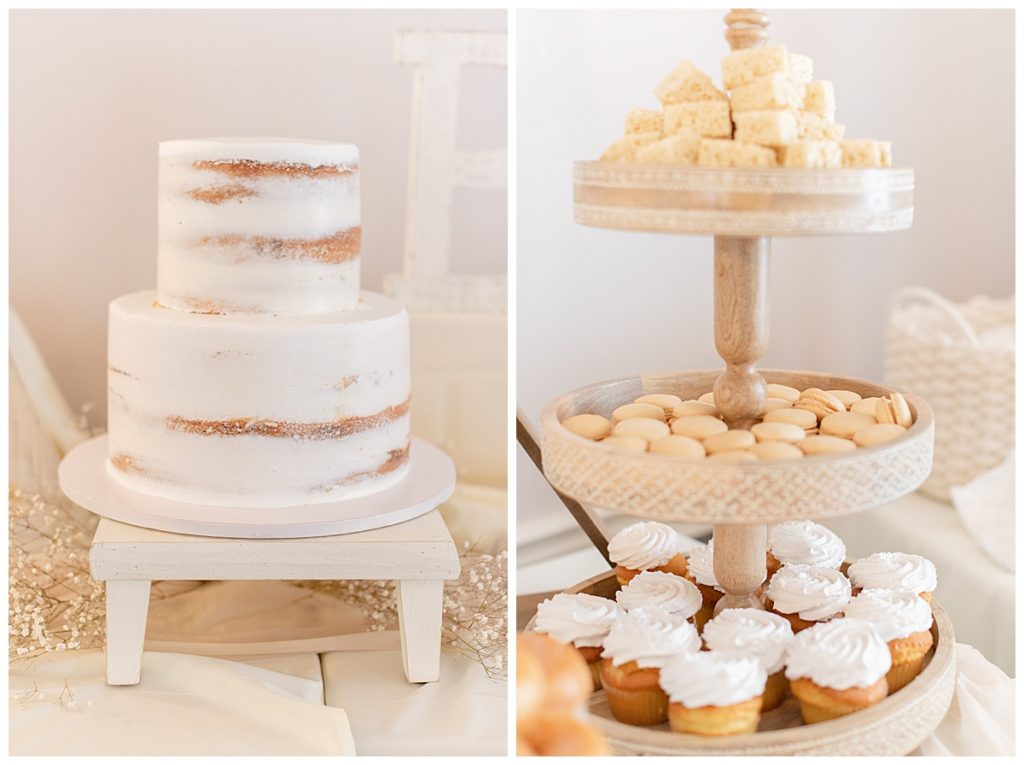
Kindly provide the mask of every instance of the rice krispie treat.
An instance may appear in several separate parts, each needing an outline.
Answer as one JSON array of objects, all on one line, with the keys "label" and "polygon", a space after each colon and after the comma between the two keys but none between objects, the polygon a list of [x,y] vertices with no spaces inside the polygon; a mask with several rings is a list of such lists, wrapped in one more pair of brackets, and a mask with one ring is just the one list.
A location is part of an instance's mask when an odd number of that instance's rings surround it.
[{"label": "rice krispie treat", "polygon": [[740,113],[735,115],[736,128],[735,135],[736,141],[774,147],[786,145],[798,141],[798,125],[794,111],[783,111],[764,111]]},{"label": "rice krispie treat", "polygon": [[841,142],[843,167],[854,168],[881,167],[891,167],[892,163],[891,152],[891,143],[882,141],[866,139],[854,139]]},{"label": "rice krispie treat", "polygon": [[627,135],[615,141],[601,156],[601,161],[618,162],[631,162],[636,161],[637,150],[660,139],[660,133],[654,132],[646,132]]},{"label": "rice krispie treat", "polygon": [[821,115],[826,118],[828,122],[834,122],[836,106],[833,84],[829,81],[823,80],[816,80],[806,85],[803,110]]},{"label": "rice krispie treat", "polygon": [[655,132],[661,135],[664,131],[664,116],[661,111],[641,108],[633,108],[628,113],[625,122],[625,135]]},{"label": "rice krispie treat", "polygon": [[697,163],[702,137],[694,131],[684,130],[676,134],[647,145],[637,151],[636,160],[641,163],[658,164],[693,165]]},{"label": "rice krispie treat", "polygon": [[672,104],[688,102],[715,101],[727,101],[725,94],[715,87],[709,76],[701,71],[688,60],[684,60],[658,84],[654,92],[657,99],[665,106]]},{"label": "rice krispie treat", "polygon": [[781,73],[774,73],[736,88],[731,92],[731,105],[733,113],[770,110],[801,109],[804,105],[804,91],[806,86],[799,84],[788,75]]},{"label": "rice krispie treat", "polygon": [[723,59],[722,69],[725,88],[730,91],[740,86],[774,73],[788,74],[799,83],[805,84],[811,81],[813,74],[813,65],[810,59],[805,56],[790,54],[784,45],[770,47],[746,49],[735,52]]},{"label": "rice krispie treat", "polygon": [[798,141],[778,149],[780,164],[785,167],[802,168],[842,168],[843,156],[842,151],[838,143],[830,141]]},{"label": "rice krispie treat", "polygon": [[732,123],[728,101],[706,101],[674,104],[665,107],[664,133],[671,136],[683,130],[691,130],[705,137],[727,138],[732,136]]},{"label": "rice krispie treat", "polygon": [[817,113],[806,111],[796,112],[798,132],[798,140],[839,141],[843,139],[845,132],[845,126],[831,121],[827,117]]},{"label": "rice krispie treat", "polygon": [[737,141],[706,139],[701,142],[697,164],[704,166],[733,167],[773,167],[778,165],[776,154],[772,149],[748,143],[742,143]]}]

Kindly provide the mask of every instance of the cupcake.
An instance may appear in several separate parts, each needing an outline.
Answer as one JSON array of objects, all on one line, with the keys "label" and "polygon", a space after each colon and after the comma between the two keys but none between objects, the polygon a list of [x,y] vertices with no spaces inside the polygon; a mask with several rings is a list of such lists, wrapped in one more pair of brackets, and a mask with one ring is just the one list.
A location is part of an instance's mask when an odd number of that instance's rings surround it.
[{"label": "cupcake", "polygon": [[788,689],[788,682],[783,671],[785,666],[785,652],[795,636],[788,620],[776,614],[764,610],[748,608],[725,609],[705,625],[702,637],[706,646],[713,652],[752,655],[759,659],[767,672],[767,679],[763,694],[762,711],[768,711],[777,707],[783,700]]},{"label": "cupcake", "polygon": [[661,673],[661,684],[669,699],[668,717],[671,730],[676,732],[712,736],[730,735],[755,732],[758,724],[767,675],[764,665],[754,656],[712,651],[678,655],[666,664]]},{"label": "cupcake", "polygon": [[874,625],[882,639],[887,641],[892,661],[892,666],[886,677],[890,694],[905,686],[921,672],[924,659],[933,644],[933,637],[931,632],[932,614],[930,606],[917,594],[870,588],[862,590],[845,608],[845,616],[861,619]]},{"label": "cupcake", "polygon": [[799,632],[812,626],[816,623],[826,621],[839,615],[851,598],[851,584],[843,574],[832,568],[804,565],[784,565],[770,580],[766,593],[766,607],[788,620],[794,632]]},{"label": "cupcake", "polygon": [[617,606],[626,611],[649,605],[657,606],[668,612],[692,621],[692,619],[702,606],[702,596],[697,586],[687,579],[671,574],[655,571],[645,571],[636,576],[624,588],[616,593]]},{"label": "cupcake", "polygon": [[612,628],[605,640],[601,666],[601,680],[612,715],[620,722],[639,726],[660,724],[666,720],[668,700],[659,684],[661,667],[677,654],[697,652],[701,647],[700,639],[693,625],[682,617],[671,614],[655,606],[643,606],[624,613]]},{"label": "cupcake", "polygon": [[799,701],[804,722],[809,724],[836,718],[869,707],[885,698],[888,690],[886,675],[892,664],[887,645],[870,622],[848,617],[816,625],[797,634],[787,651],[785,672],[793,694]]},{"label": "cupcake", "polygon": [[702,606],[695,616],[694,621],[698,631],[702,631],[705,624],[713,617],[715,607],[718,601],[726,592],[719,586],[714,574],[713,555],[713,542],[690,549],[687,561],[687,572],[686,577],[697,586],[702,597]]},{"label": "cupcake", "polygon": [[600,688],[600,656],[605,638],[620,615],[620,609],[612,600],[587,594],[572,594],[560,593],[538,605],[535,626],[537,632],[547,634],[560,642],[574,647],[587,663],[591,673],[594,689]]},{"label": "cupcake", "polygon": [[850,564],[848,572],[853,587],[857,589],[876,588],[917,594],[929,602],[937,584],[937,576],[934,563],[918,555],[899,553],[881,552],[859,559]]},{"label": "cupcake", "polygon": [[845,560],[846,552],[845,545],[837,535],[822,525],[806,520],[798,520],[775,525],[769,530],[767,561],[768,580],[774,575],[782,565],[811,565],[832,568],[839,570]]},{"label": "cupcake", "polygon": [[617,579],[621,585],[625,585],[640,572],[646,570],[655,570],[684,576],[686,572],[686,559],[678,550],[678,535],[672,527],[658,522],[640,522],[624,528],[609,541],[608,549],[609,557],[616,565],[614,570]]}]

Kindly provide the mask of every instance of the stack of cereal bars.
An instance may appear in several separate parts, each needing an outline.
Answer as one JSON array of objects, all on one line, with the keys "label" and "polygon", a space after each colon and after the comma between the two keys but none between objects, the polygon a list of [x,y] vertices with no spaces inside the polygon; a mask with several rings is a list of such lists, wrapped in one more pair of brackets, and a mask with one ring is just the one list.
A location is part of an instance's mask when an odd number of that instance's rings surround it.
[{"label": "stack of cereal bars", "polygon": [[635,108],[626,117],[625,135],[610,146],[600,158],[605,161],[728,167],[858,168],[891,166],[891,143],[874,140],[844,140],[844,125],[835,123],[835,97],[831,81],[813,80],[813,63],[809,57],[788,52],[785,46],[739,50],[722,60],[723,83],[728,97],[709,78],[689,61],[683,61],[659,84],[654,93],[662,105],[662,110]]}]

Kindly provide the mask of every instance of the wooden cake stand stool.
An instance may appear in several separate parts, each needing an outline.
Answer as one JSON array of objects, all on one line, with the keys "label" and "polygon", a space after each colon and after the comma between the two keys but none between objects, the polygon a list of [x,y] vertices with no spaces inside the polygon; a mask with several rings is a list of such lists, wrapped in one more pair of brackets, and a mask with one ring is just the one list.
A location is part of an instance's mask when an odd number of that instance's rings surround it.
[{"label": "wooden cake stand stool", "polygon": [[[107,684],[132,685],[139,683],[151,585],[154,580],[388,580],[397,582],[397,610],[404,671],[409,682],[433,682],[439,680],[443,589],[444,581],[459,577],[460,567],[457,548],[437,508],[451,495],[455,481],[454,464],[441,450],[414,438],[409,476],[397,486],[366,497],[299,508],[265,509],[213,508],[145,497],[120,486],[105,473],[106,437],[95,438],[78,446],[65,457],[59,472],[61,487],[71,500],[102,516],[89,553],[92,578],[107,583]],[[196,519],[205,512],[218,518],[218,523]]]}]

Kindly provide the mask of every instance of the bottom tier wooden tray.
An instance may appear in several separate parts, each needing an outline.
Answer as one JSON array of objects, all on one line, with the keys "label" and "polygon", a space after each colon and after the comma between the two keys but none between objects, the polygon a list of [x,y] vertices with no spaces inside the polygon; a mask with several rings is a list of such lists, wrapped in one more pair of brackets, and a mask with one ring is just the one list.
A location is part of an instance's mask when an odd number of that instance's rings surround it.
[{"label": "bottom tier wooden tray", "polygon": [[[920,675],[909,684],[873,707],[835,720],[809,725],[802,725],[798,703],[791,698],[778,708],[764,715],[756,734],[715,738],[670,732],[667,725],[644,727],[626,725],[612,719],[603,692],[593,693],[589,707],[590,721],[606,738],[617,755],[749,755],[772,756],[801,755],[905,755],[917,748],[936,728],[949,709],[955,684],[955,637],[951,621],[941,605],[932,599],[934,646]],[[612,571],[589,579],[568,590],[612,598],[619,586]]]}]

